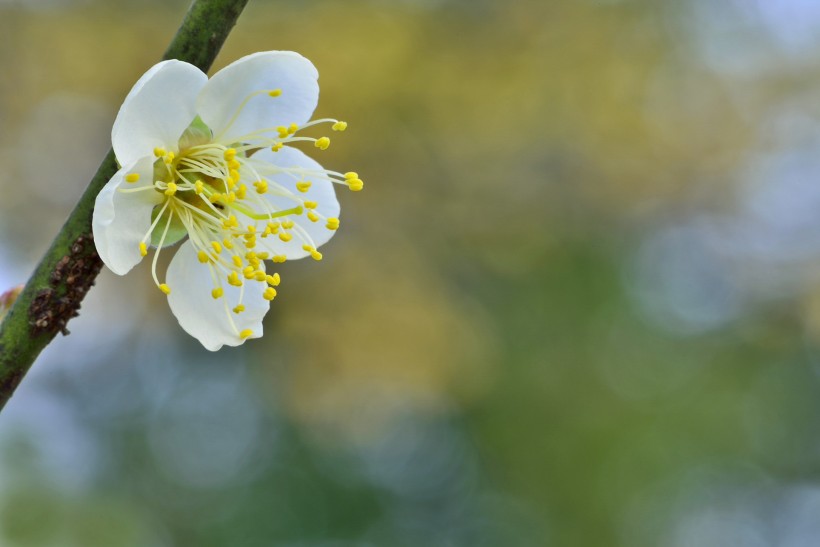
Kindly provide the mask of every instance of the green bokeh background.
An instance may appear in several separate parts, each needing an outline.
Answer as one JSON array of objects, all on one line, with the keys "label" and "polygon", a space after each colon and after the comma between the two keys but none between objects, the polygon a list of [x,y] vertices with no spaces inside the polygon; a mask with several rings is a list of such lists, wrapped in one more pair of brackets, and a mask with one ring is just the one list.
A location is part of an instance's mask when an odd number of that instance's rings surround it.
[{"label": "green bokeh background", "polygon": [[[342,226],[319,262],[289,262],[278,269],[284,282],[265,322],[265,338],[211,355],[180,330],[143,264],[125,278],[104,271],[70,331],[47,349],[0,418],[0,546],[324,546],[804,546],[820,544],[820,390],[817,343],[820,326],[820,185],[820,10],[810,2],[674,0],[435,0],[251,1],[213,68],[258,50],[298,50],[319,68],[321,93],[317,116],[342,118],[351,124],[318,159],[330,169],[359,171],[367,186],[362,193],[340,192]],[[7,288],[24,281],[107,151],[115,111],[134,81],[159,58],[187,8],[186,1],[0,1],[0,192],[0,279]]]}]

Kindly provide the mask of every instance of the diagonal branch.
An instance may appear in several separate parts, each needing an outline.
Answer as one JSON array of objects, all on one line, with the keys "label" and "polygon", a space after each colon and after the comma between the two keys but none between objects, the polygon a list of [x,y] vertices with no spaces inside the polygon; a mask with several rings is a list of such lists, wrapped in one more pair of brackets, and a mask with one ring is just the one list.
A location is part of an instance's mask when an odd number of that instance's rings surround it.
[{"label": "diagonal branch", "polygon": [[[102,266],[94,245],[91,224],[94,203],[97,195],[117,169],[114,153],[109,151],[89,185],[0,326],[0,410],[5,405],[38,355],[59,332],[67,334],[66,326],[69,320],[77,315],[82,300],[92,285]],[[163,58],[168,59],[174,58],[189,62],[207,72],[248,0],[195,0],[189,10]]]}]

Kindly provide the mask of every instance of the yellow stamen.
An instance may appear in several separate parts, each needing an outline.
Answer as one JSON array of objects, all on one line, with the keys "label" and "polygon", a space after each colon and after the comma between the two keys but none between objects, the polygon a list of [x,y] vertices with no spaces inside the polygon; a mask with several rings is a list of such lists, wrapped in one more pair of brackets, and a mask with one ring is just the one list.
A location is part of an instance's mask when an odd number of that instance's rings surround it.
[{"label": "yellow stamen", "polygon": [[244,329],[246,330],[242,330],[239,334],[239,337],[244,340],[252,336],[254,332],[250,329]]},{"label": "yellow stamen", "polygon": [[157,287],[166,295],[169,295],[171,291],[170,287],[166,284],[161,284]]},{"label": "yellow stamen", "polygon": [[167,184],[167,188],[164,193],[167,196],[172,196],[176,193],[178,188],[175,182],[170,182]]},{"label": "yellow stamen", "polygon": [[145,243],[140,241],[139,246],[140,255],[144,257],[145,256],[147,255],[147,247]]},{"label": "yellow stamen", "polygon": [[304,193],[308,191],[312,184],[310,181],[302,181],[296,183],[296,187],[298,191]]},{"label": "yellow stamen", "polygon": [[140,176],[138,173],[130,173],[125,176],[126,183],[134,183],[140,180]]},{"label": "yellow stamen", "polygon": [[264,299],[269,301],[274,299],[275,298],[277,294],[276,290],[272,287],[267,287],[263,293],[263,297]]},{"label": "yellow stamen", "polygon": [[273,97],[277,97],[281,96],[282,92],[282,90],[278,88],[270,91],[268,92],[269,96]]},{"label": "yellow stamen", "polygon": [[224,293],[223,288],[219,287],[218,288],[214,288],[211,292],[212,298],[217,299],[223,296]]},{"label": "yellow stamen", "polygon": [[333,124],[332,129],[333,131],[337,131],[342,132],[346,130],[347,126],[347,122],[341,121],[337,121],[337,122]]},{"label": "yellow stamen", "polygon": [[280,284],[281,280],[280,276],[278,273],[274,273],[276,274],[266,276],[266,281],[269,285],[273,286],[277,286]]},{"label": "yellow stamen", "polygon": [[338,218],[332,217],[327,219],[326,228],[330,230],[336,230],[339,228],[340,222]]},{"label": "yellow stamen", "polygon": [[233,308],[233,312],[237,314],[241,313],[242,312],[246,309],[244,305],[240,304]]},{"label": "yellow stamen", "polygon": [[330,139],[327,137],[321,137],[314,143],[315,147],[320,149],[321,150],[326,150],[330,145]]},{"label": "yellow stamen", "polygon": [[271,260],[275,263],[284,263],[287,259],[286,255],[274,255]]}]

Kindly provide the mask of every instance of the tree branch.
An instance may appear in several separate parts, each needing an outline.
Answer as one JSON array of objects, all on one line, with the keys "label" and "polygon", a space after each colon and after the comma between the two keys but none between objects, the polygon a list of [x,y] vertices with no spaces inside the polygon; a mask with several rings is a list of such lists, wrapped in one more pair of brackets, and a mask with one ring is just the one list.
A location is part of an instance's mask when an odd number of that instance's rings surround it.
[{"label": "tree branch", "polygon": [[[109,151],[91,182],[0,326],[0,409],[3,408],[38,355],[58,333],[68,334],[66,327],[69,320],[77,315],[82,300],[92,285],[102,266],[93,241],[91,222],[95,198],[117,169],[114,153]],[[176,58],[193,64],[207,72],[248,0],[194,0],[177,33],[164,55],[164,59]]]}]

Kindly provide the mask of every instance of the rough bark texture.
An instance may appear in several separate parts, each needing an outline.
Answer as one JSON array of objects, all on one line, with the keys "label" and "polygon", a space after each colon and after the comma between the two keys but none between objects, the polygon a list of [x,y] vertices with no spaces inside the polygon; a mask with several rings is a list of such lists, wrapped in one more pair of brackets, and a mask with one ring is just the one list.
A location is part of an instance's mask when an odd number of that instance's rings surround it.
[{"label": "rough bark texture", "polygon": [[[109,151],[91,182],[0,326],[0,410],[5,405],[40,352],[59,333],[68,334],[67,323],[77,315],[82,301],[93,284],[102,266],[93,241],[91,222],[95,198],[105,184],[116,171],[117,167],[113,151]],[[187,61],[207,72],[248,0],[195,0],[163,58]]]}]

